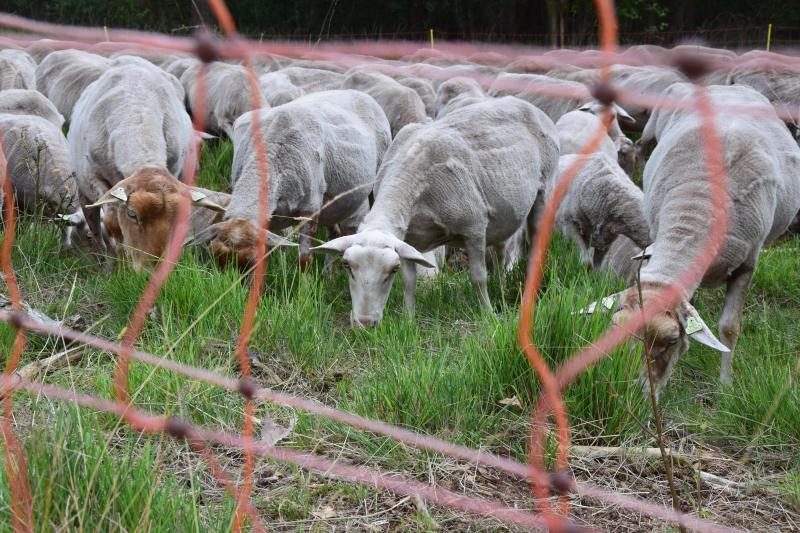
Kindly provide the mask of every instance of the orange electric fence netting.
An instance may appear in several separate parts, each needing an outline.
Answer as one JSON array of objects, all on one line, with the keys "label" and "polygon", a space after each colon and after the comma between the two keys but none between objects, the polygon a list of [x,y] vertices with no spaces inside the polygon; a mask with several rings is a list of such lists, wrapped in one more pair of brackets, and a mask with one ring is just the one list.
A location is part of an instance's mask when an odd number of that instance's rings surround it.
[{"label": "orange electric fence netting", "polygon": [[[188,228],[190,199],[184,196],[167,250],[144,290],[119,343],[55,325],[35,321],[24,313],[11,259],[15,230],[15,210],[4,158],[0,151],[0,174],[5,192],[5,232],[0,259],[14,310],[0,312],[0,319],[16,329],[16,338],[2,377],[3,403],[2,429],[6,469],[12,495],[14,528],[18,531],[33,530],[32,499],[23,449],[11,425],[14,392],[42,395],[117,415],[138,432],[163,433],[186,442],[206,460],[213,475],[238,503],[234,528],[240,530],[247,525],[260,532],[266,527],[250,502],[255,457],[265,457],[347,480],[419,497],[430,502],[532,528],[569,532],[588,530],[571,521],[566,495],[576,494],[704,532],[729,531],[727,527],[644,500],[573,479],[565,473],[569,458],[570,430],[562,391],[581,374],[645,324],[651,317],[677,302],[685,288],[699,280],[723,243],[728,221],[726,179],[715,113],[701,84],[696,84],[693,104],[657,96],[616,90],[609,84],[609,66],[619,61],[616,19],[612,0],[597,0],[602,54],[594,66],[601,66],[601,78],[593,90],[577,91],[548,83],[526,84],[516,88],[566,98],[595,98],[607,106],[602,125],[582,152],[594,152],[611,117],[610,105],[616,101],[650,107],[659,104],[698,113],[703,119],[702,134],[713,210],[709,237],[678,282],[671,285],[623,327],[612,327],[554,370],[544,361],[532,339],[534,309],[558,207],[584,160],[579,158],[561,175],[540,222],[531,251],[520,311],[518,342],[542,384],[542,395],[532,415],[528,464],[459,445],[323,405],[306,398],[262,388],[253,381],[247,351],[267,268],[266,232],[260,233],[259,256],[264,258],[252,268],[252,281],[243,313],[236,351],[242,378],[234,379],[203,369],[191,367],[134,349],[150,310],[180,256]],[[531,484],[539,507],[534,511],[511,508],[498,501],[464,495],[399,475],[391,475],[324,456],[263,444],[254,438],[253,418],[256,399],[301,410],[391,438],[414,447],[499,469]],[[17,31],[4,37],[12,43],[31,44],[34,35],[50,37],[48,47],[91,49],[107,39],[144,52],[170,52],[197,56],[206,65],[213,60],[240,59],[249,71],[253,110],[261,107],[253,58],[266,53],[331,61],[347,67],[365,63],[364,55],[393,59],[415,52],[420,45],[408,42],[371,42],[327,43],[310,48],[303,43],[250,41],[240,37],[223,0],[209,1],[224,36],[221,40],[203,32],[194,37],[176,37],[140,32],[51,25],[0,13],[0,26]],[[182,420],[150,413],[134,407],[128,393],[128,369],[132,359],[240,393],[245,401],[243,429],[240,435],[194,426]],[[118,354],[113,401],[23,379],[14,373],[26,343],[26,331],[52,335]],[[256,113],[251,125],[261,174],[259,226],[268,227],[269,161]],[[245,458],[241,485],[235,486],[209,448],[210,443],[243,450]],[[531,49],[512,46],[440,43],[439,51],[462,59],[477,52],[501,52],[509,56],[531,55]],[[715,58],[687,53],[668,60],[692,79],[717,68]],[[557,469],[549,472],[545,465],[545,422],[551,417],[556,421]],[[202,132],[205,102],[204,69],[197,85],[194,129]],[[554,57],[536,56],[544,64],[585,63],[586,58],[575,51]],[[188,157],[183,173],[185,183],[194,184],[197,158]],[[797,69],[800,59],[764,57],[761,67],[788,61]],[[650,64],[651,56],[625,56],[629,64]],[[759,116],[764,109],[743,108],[726,110]],[[484,86],[495,81],[490,75],[471,74]],[[797,109],[777,109],[782,117],[797,116]],[[550,496],[560,495],[560,509],[550,506]],[[196,151],[195,138],[186,141]]]}]

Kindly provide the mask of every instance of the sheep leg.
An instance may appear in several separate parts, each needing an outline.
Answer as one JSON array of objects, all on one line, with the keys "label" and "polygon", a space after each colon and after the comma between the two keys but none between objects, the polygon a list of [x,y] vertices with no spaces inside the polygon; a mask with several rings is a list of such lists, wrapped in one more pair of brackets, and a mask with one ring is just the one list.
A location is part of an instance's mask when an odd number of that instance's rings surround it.
[{"label": "sheep leg", "polygon": [[465,246],[468,257],[470,279],[477,292],[482,305],[488,310],[492,310],[491,304],[488,294],[488,277],[486,261],[486,254],[485,233],[465,239]]},{"label": "sheep leg", "polygon": [[504,243],[500,243],[489,247],[487,247],[485,260],[490,272],[502,272],[503,264],[503,258],[505,254],[504,249]]},{"label": "sheep leg", "polygon": [[525,224],[526,233],[523,237],[523,252],[526,252],[526,243],[528,248],[532,247],[540,221],[545,209],[545,194],[543,189],[538,192],[533,205],[527,217]]},{"label": "sheep leg", "polygon": [[401,274],[403,282],[404,292],[404,303],[405,309],[409,317],[414,317],[415,295],[417,275],[417,271],[416,264],[410,261],[405,260],[401,260],[402,269]]},{"label": "sheep leg", "polygon": [[730,385],[732,381],[732,365],[733,353],[740,333],[742,312],[747,296],[748,288],[754,272],[753,265],[743,265],[732,274],[728,281],[724,305],[720,325],[720,339],[731,351],[721,353],[720,381],[725,385]]},{"label": "sheep leg", "polygon": [[107,247],[105,231],[102,229],[101,210],[98,208],[97,208],[83,210],[85,219],[91,234],[92,243],[91,246],[92,250],[98,257],[102,264],[108,249]]},{"label": "sheep leg", "polygon": [[[323,273],[327,274],[331,274],[333,270],[333,264],[337,257],[333,254],[324,254],[324,260]],[[327,240],[329,241],[339,237],[343,234],[339,228],[338,225],[326,226],[327,236]]]},{"label": "sheep leg", "polygon": [[311,240],[315,237],[317,230],[317,220],[309,220],[301,227],[299,242],[299,261],[301,270],[308,270],[311,264],[312,259],[310,250],[311,246]]}]

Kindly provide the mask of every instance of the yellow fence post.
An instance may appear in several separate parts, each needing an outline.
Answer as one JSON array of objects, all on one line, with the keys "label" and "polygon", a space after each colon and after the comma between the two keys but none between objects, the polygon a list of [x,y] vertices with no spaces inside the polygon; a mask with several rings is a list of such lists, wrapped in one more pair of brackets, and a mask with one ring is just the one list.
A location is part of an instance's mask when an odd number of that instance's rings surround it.
[{"label": "yellow fence post", "polygon": [[104,31],[106,39],[106,42],[110,41],[108,32],[108,28],[107,25],[104,25]]},{"label": "yellow fence post", "polygon": [[434,49],[434,31],[431,27],[431,29],[429,29],[430,41],[430,48],[433,49]]},{"label": "yellow fence post", "polygon": [[770,51],[771,42],[772,24],[771,22],[768,26],[768,30],[766,47],[766,51]]}]

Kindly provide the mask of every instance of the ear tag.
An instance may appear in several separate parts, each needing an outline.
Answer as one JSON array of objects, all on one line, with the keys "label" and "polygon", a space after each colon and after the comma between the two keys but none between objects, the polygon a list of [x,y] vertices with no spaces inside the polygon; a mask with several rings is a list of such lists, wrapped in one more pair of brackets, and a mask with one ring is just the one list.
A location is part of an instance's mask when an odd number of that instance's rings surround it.
[{"label": "ear tag", "polygon": [[123,202],[127,202],[127,195],[124,189],[125,188],[120,187],[111,192],[111,196],[112,196]]},{"label": "ear tag", "polygon": [[201,192],[194,190],[192,190],[191,195],[192,201],[195,202],[207,197],[207,195]]},{"label": "ear tag", "polygon": [[597,310],[598,304],[610,311],[614,308],[616,301],[616,296],[614,295],[604,297],[604,298],[599,301],[591,302],[587,308],[581,309],[576,312],[570,314],[593,314]]},{"label": "ear tag", "polygon": [[702,324],[697,319],[690,315],[687,319],[685,330],[688,335],[691,335],[700,331],[704,329]]}]

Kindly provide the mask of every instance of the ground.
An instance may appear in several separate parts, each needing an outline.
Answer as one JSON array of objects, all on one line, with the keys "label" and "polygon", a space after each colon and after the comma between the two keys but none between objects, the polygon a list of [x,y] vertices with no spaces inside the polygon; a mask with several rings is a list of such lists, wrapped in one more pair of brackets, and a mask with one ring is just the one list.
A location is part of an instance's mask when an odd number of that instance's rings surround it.
[{"label": "ground", "polygon": [[[490,280],[495,315],[482,312],[465,271],[448,269],[434,281],[420,283],[414,321],[403,316],[400,281],[396,282],[382,326],[372,332],[349,328],[347,278],[339,266],[323,274],[321,257],[310,272],[299,273],[294,252],[272,254],[250,352],[256,379],[264,386],[313,398],[326,404],[524,461],[528,417],[540,389],[515,340],[523,269]],[[795,531],[800,529],[800,390],[796,384],[800,362],[800,239],[794,238],[763,251],[747,302],[741,338],[734,361],[735,381],[729,388],[718,383],[719,355],[694,344],[676,369],[662,400],[667,445],[685,457],[674,466],[683,509],[722,524],[755,531]],[[197,454],[166,436],[141,436],[114,418],[45,398],[16,394],[14,427],[26,446],[37,530],[222,531],[230,529],[234,506]],[[369,487],[333,480],[287,465],[258,460],[252,501],[271,530],[466,531],[507,530],[502,522],[456,512]],[[25,300],[33,307],[105,338],[117,339],[149,278],[122,264],[108,274],[88,254],[58,254],[58,229],[24,216],[17,233],[13,260]],[[248,285],[234,269],[222,270],[187,252],[163,290],[138,344],[142,350],[231,376],[239,375],[234,352]],[[491,469],[462,463],[296,411],[259,403],[258,420],[270,418],[292,430],[280,445],[407,475],[460,492],[497,499],[525,509],[533,505],[527,485]],[[581,446],[654,447],[652,415],[636,381],[640,363],[637,348],[624,345],[584,375],[565,392],[574,443]],[[574,316],[573,311],[623,287],[622,282],[585,271],[572,245],[558,236],[552,245],[532,336],[552,365],[564,359],[608,328],[608,315]],[[137,363],[131,369],[130,390],[136,406],[236,433],[242,429],[243,404],[236,394]],[[577,478],[668,506],[670,498],[661,460],[635,454],[588,456],[588,447],[572,456],[571,469]],[[112,397],[113,354],[89,349],[78,362],[45,375],[46,382],[104,397]],[[581,524],[614,531],[676,531],[673,525],[585,498],[573,500],[572,511]],[[225,188],[232,154],[230,143],[217,141],[204,148],[201,185]],[[64,349],[63,341],[34,336],[28,339],[22,365]],[[702,290],[695,305],[715,325],[722,303],[722,290]],[[9,491],[4,471],[0,488],[0,531],[10,530]],[[221,463],[237,478],[243,461],[241,453],[215,446]],[[725,490],[700,472],[719,476],[733,483]],[[3,324],[0,339],[10,348],[14,332]]]}]

